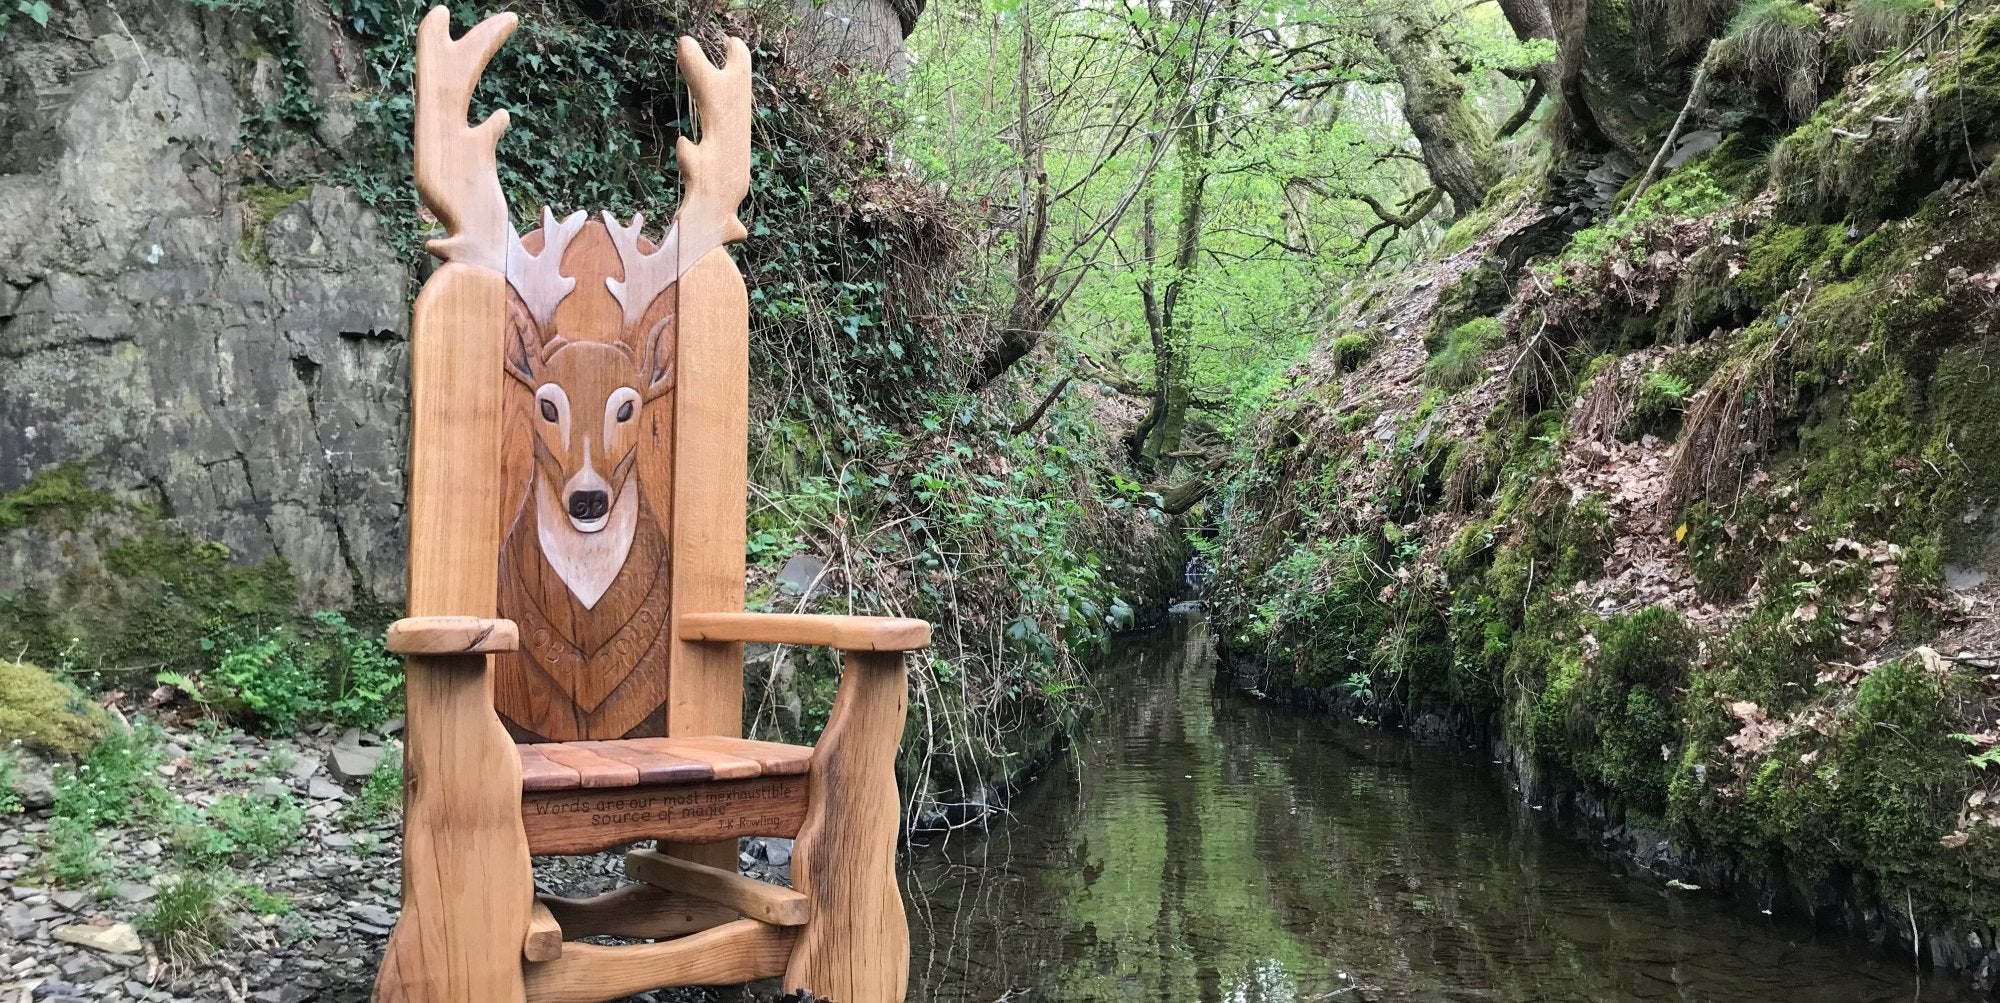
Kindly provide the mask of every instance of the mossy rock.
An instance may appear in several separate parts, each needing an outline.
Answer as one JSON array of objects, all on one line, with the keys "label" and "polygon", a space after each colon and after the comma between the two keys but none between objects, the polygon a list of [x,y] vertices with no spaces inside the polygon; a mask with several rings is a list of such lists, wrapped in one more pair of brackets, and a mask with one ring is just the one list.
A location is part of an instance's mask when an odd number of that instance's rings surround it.
[{"label": "mossy rock", "polygon": [[1787,210],[1805,221],[1846,221],[1864,226],[1909,214],[1923,197],[1953,178],[1971,178],[1995,159],[2000,111],[2000,12],[1986,10],[1965,19],[1954,42],[1927,59],[1893,64],[1819,107],[1812,117],[1782,141],[1772,159],[1772,187]]},{"label": "mossy rock", "polygon": [[117,502],[109,493],[89,487],[83,466],[76,464],[65,464],[44,469],[21,488],[0,496],[0,533],[33,525],[59,530],[76,530],[89,513],[113,507]]},{"label": "mossy rock", "polygon": [[0,747],[17,742],[32,749],[80,757],[104,734],[109,723],[107,715],[73,687],[34,665],[0,660]]}]

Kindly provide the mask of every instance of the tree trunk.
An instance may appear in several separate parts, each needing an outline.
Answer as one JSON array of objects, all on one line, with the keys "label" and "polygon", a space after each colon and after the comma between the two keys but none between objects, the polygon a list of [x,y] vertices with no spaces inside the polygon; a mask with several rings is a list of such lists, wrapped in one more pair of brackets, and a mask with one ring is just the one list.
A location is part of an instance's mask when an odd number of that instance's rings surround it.
[{"label": "tree trunk", "polygon": [[1499,176],[1499,166],[1492,139],[1454,71],[1453,62],[1442,49],[1434,32],[1393,14],[1374,17],[1369,26],[1376,45],[1391,62],[1403,89],[1402,108],[1406,121],[1419,144],[1425,166],[1434,184],[1451,198],[1455,215],[1462,215],[1478,207]]},{"label": "tree trunk", "polygon": [[[1174,135],[1179,177],[1175,246],[1169,280],[1151,324],[1155,353],[1158,420],[1152,426],[1143,453],[1148,467],[1161,477],[1171,474],[1186,425],[1192,393],[1193,312],[1182,302],[1193,280],[1200,255],[1204,223],[1205,193],[1210,168],[1209,155],[1216,110],[1212,102],[1196,103],[1198,95],[1189,94],[1174,116],[1179,124]],[[1184,81],[1179,81],[1183,94],[1189,90]]]}]

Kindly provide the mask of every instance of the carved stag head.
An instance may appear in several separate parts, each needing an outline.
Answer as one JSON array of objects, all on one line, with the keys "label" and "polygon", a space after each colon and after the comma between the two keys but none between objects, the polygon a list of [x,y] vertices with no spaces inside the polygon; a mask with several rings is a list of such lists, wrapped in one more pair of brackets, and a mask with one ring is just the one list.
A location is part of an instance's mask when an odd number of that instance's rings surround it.
[{"label": "carved stag head", "polygon": [[628,552],[637,510],[635,470],[644,408],[673,388],[677,319],[670,290],[708,251],[746,236],[735,211],[748,190],[751,58],[743,42],[732,38],[723,68],[712,65],[692,38],[680,39],[679,56],[703,134],[699,144],[683,136],[676,146],[684,180],[682,206],[657,246],[648,251],[640,214],[623,226],[607,211],[603,224],[617,255],[619,275],[603,282],[620,309],[617,329],[569,330],[560,307],[578,286],[563,260],[588,219],[582,211],[559,221],[544,207],[539,233],[525,238],[513,229],[495,168],[494,147],[508,120],[503,110],[475,128],[465,124],[471,93],[482,69],[514,26],[512,14],[486,20],[456,41],[450,38],[448,13],[436,7],[419,27],[417,124],[416,173],[425,201],[446,224],[449,235],[429,246],[443,260],[505,272],[511,290],[506,353],[508,371],[532,392],[537,519],[544,554],[588,609],[608,587]]}]

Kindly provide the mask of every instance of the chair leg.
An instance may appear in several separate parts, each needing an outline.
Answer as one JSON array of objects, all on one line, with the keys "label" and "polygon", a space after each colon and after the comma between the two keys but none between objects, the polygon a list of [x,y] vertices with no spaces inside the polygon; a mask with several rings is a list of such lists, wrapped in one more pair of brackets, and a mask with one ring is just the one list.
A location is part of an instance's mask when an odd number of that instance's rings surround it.
[{"label": "chair leg", "polygon": [[520,812],[520,767],[513,743],[493,712],[485,655],[407,658],[408,743],[406,747],[402,909],[377,976],[374,1003],[517,1003],[525,999],[522,952],[534,901],[531,862]]},{"label": "chair leg", "polygon": [[795,888],[812,900],[812,917],[802,930],[784,979],[786,989],[805,989],[840,1003],[902,1003],[907,989],[909,958],[908,928],[895,876],[895,853],[900,814],[894,767],[906,715],[906,686],[902,652],[849,652],[828,726],[817,744],[809,776],[809,807],[795,844],[792,875]]}]

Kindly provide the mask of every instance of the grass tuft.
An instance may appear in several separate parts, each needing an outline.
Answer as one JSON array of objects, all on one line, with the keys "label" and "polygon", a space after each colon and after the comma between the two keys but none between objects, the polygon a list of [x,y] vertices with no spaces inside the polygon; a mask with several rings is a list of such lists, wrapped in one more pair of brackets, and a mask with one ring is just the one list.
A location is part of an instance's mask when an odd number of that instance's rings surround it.
[{"label": "grass tuft", "polygon": [[205,965],[227,938],[231,928],[232,885],[226,876],[212,870],[193,870],[181,873],[161,883],[151,908],[140,919],[138,927],[158,941],[163,952],[176,967],[187,971]]}]

